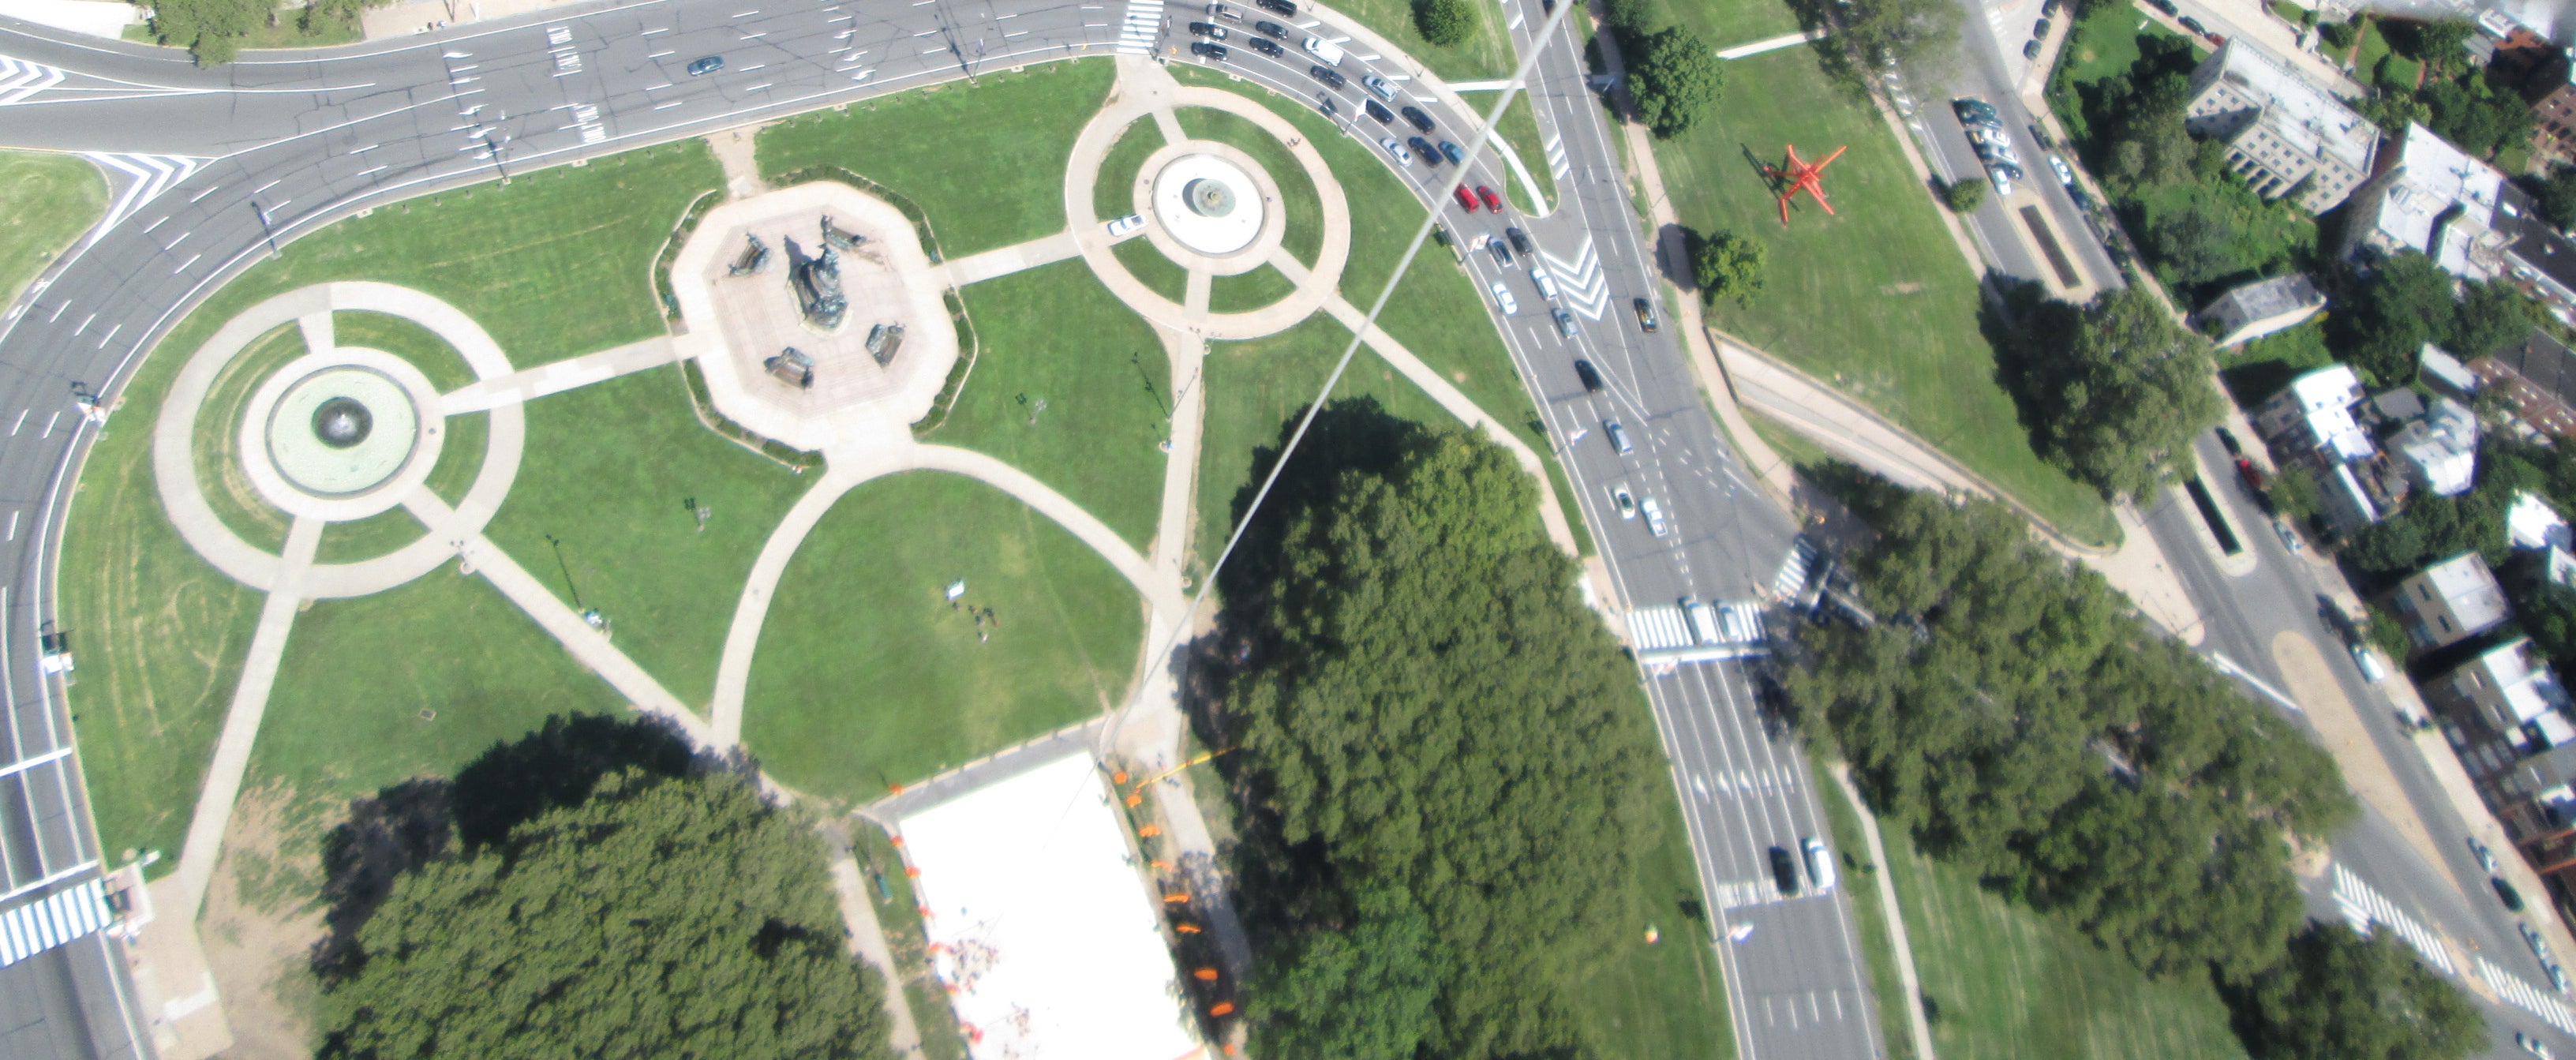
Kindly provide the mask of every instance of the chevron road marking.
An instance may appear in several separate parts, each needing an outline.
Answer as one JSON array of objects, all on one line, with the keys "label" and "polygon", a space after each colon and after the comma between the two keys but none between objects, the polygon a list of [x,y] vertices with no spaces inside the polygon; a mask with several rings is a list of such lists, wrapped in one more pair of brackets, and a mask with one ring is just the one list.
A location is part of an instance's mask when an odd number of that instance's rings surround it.
[{"label": "chevron road marking", "polygon": [[123,174],[128,182],[102,222],[92,229],[91,243],[171,187],[188,178],[205,160],[188,156],[98,152],[82,152],[83,156],[117,173]]},{"label": "chevron road marking", "polygon": [[1131,0],[1125,8],[1117,50],[1125,54],[1151,55],[1159,33],[1165,5],[1163,0]]},{"label": "chevron road marking", "polygon": [[1609,301],[1606,277],[1591,238],[1588,234],[1573,262],[1567,262],[1541,249],[1539,254],[1554,275],[1564,299],[1573,310],[1595,321],[1602,320]]},{"label": "chevron road marking", "polygon": [[0,106],[17,104],[63,81],[66,75],[62,70],[47,65],[0,55]]}]

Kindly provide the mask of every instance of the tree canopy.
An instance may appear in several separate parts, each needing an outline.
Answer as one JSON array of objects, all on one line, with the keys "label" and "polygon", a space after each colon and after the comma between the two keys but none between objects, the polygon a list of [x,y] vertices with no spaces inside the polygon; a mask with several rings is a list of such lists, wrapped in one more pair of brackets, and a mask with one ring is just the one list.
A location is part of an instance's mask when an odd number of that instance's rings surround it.
[{"label": "tree canopy", "polygon": [[2413,380],[2422,346],[2435,343],[2465,360],[2482,356],[2527,334],[2537,319],[2531,300],[2505,280],[2461,283],[2425,254],[2410,249],[2389,257],[2359,283],[2343,309],[2328,317],[2328,346],[2379,386],[2398,386]]},{"label": "tree canopy", "polygon": [[1704,301],[1711,302],[1723,297],[1732,297],[1749,306],[1766,286],[1767,244],[1758,238],[1721,231],[1704,238],[1693,232],[1687,240],[1695,282]]},{"label": "tree canopy", "polygon": [[1262,810],[1237,854],[1266,987],[1251,1009],[1256,1054],[1303,1056],[1496,1058],[1553,1055],[1578,1049],[1562,969],[1634,929],[1603,922],[1635,882],[1636,851],[1654,846],[1660,754],[1629,664],[1576,592],[1573,562],[1552,546],[1536,518],[1536,489],[1504,450],[1457,430],[1431,431],[1393,420],[1362,403],[1328,407],[1246,543],[1253,554],[1227,586],[1228,623],[1251,649],[1225,690],[1235,783]]},{"label": "tree canopy", "polygon": [[1724,73],[1712,50],[1691,31],[1680,26],[1668,26],[1644,37],[1629,68],[1629,89],[1644,122],[1657,138],[1671,138],[1689,129],[1707,109],[1715,105],[1724,86]]},{"label": "tree canopy", "polygon": [[1427,42],[1436,46],[1452,46],[1465,42],[1475,29],[1478,12],[1470,0],[1417,0],[1413,8],[1417,29]]},{"label": "tree canopy", "polygon": [[1862,512],[1882,536],[1855,564],[1866,604],[1884,620],[1870,628],[1816,627],[1804,639],[1809,661],[1784,677],[1785,691],[1804,731],[1843,752],[1876,809],[1910,829],[1928,851],[1964,866],[2007,895],[2064,915],[2099,943],[2153,974],[2182,974],[2214,966],[2238,980],[2273,964],[2299,921],[2301,905],[2282,835],[2322,836],[2349,818],[2354,807],[2332,760],[2292,726],[2244,696],[2186,649],[2151,632],[2097,574],[2069,566],[2034,540],[2024,519],[2003,505],[1889,491]]},{"label": "tree canopy", "polygon": [[584,1057],[871,1058],[887,1056],[887,1025],[873,973],[851,958],[817,836],[790,814],[768,807],[747,781],[724,774],[669,778],[629,770],[601,781],[578,803],[538,813],[492,845],[427,861],[396,878],[324,985],[325,1056],[362,1059]]},{"label": "tree canopy", "polygon": [[1945,53],[1956,46],[1964,12],[1959,5],[1941,0],[1852,0],[1841,6],[1842,26],[1836,37],[1872,71],[1891,63],[1907,63]]},{"label": "tree canopy", "polygon": [[2178,326],[2153,296],[2136,286],[2105,293],[2083,308],[2052,300],[2032,308],[2007,371],[2037,449],[2046,459],[2110,495],[2141,495],[2158,484],[2171,454],[2184,452],[2192,435],[2217,421],[2225,407],[2212,381],[2214,366],[2206,340]]},{"label": "tree canopy", "polygon": [[2393,932],[2383,931],[2365,939],[2340,923],[2314,923],[2290,942],[2286,961],[2256,978],[2248,991],[2251,1052],[2264,1060],[2455,1060],[2486,1048],[2489,1039],[2481,1016],[2464,995],[2409,953]]}]

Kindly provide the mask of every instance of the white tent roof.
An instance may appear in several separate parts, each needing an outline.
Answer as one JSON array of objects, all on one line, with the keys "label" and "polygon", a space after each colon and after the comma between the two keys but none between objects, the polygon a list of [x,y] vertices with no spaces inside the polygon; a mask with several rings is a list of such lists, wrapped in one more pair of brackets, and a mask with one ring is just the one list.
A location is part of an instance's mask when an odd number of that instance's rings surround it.
[{"label": "white tent roof", "polygon": [[1147,889],[1110,791],[1088,751],[1079,751],[903,818],[899,825],[911,863],[938,974],[950,985],[957,1016],[968,1028],[974,1060],[1174,1060],[1205,1055],[1190,1026],[1176,967],[1161,934],[1158,898]]}]

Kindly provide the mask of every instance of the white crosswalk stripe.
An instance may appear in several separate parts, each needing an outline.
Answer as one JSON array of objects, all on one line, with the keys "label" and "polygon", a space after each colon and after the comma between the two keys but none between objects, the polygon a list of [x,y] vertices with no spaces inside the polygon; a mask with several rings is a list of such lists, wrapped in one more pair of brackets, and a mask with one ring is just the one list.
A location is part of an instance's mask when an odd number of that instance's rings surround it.
[{"label": "white crosswalk stripe", "polygon": [[114,919],[105,899],[102,881],[93,880],[33,902],[0,913],[0,968],[98,931]]},{"label": "white crosswalk stripe", "polygon": [[1796,599],[1803,594],[1816,552],[1807,539],[1802,536],[1793,540],[1793,546],[1775,577],[1773,591],[1778,598],[1784,600]]},{"label": "white crosswalk stripe", "polygon": [[1591,238],[1588,234],[1574,260],[1570,262],[1548,253],[1541,247],[1539,255],[1554,276],[1564,301],[1575,311],[1595,321],[1602,320],[1609,301],[1607,278]]},{"label": "white crosswalk stripe", "polygon": [[2339,863],[2334,866],[2334,898],[2340,911],[2357,932],[2370,935],[2375,925],[2386,925],[2394,930],[2429,963],[2448,975],[2459,975],[2448,950],[2437,937]]},{"label": "white crosswalk stripe", "polygon": [[1573,171],[1561,134],[1549,139],[1544,147],[1546,158],[1553,176],[1560,180],[1564,179]]},{"label": "white crosswalk stripe", "polygon": [[1750,881],[1723,881],[1717,884],[1713,898],[1719,908],[1728,909],[1765,902],[1779,900],[1775,886],[1766,880]]},{"label": "white crosswalk stripe", "polygon": [[127,182],[101,223],[92,229],[92,242],[172,187],[188,178],[203,163],[202,159],[186,156],[123,153],[83,152],[84,156],[124,177]]},{"label": "white crosswalk stripe", "polygon": [[2500,968],[2483,957],[2477,957],[2476,962],[2478,975],[2510,1003],[2535,1015],[2565,1033],[2576,1034],[2576,1012],[2550,993]]},{"label": "white crosswalk stripe", "polygon": [[19,103],[65,80],[65,73],[61,70],[47,65],[0,55],[0,107]]},{"label": "white crosswalk stripe", "polygon": [[1125,10],[1117,50],[1122,53],[1144,55],[1151,54],[1159,34],[1165,5],[1163,0],[1130,0]]}]

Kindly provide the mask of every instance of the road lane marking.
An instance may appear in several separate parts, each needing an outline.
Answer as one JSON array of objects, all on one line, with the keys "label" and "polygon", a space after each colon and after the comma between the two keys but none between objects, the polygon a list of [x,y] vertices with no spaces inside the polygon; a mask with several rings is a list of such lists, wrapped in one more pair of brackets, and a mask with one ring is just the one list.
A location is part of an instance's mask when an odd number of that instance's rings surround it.
[{"label": "road lane marking", "polygon": [[58,410],[51,415],[43,431],[40,435],[40,439],[49,438],[60,417],[60,411]]},{"label": "road lane marking", "polygon": [[22,409],[12,426],[10,433],[10,437],[15,437],[23,426],[28,414],[28,410]]}]

